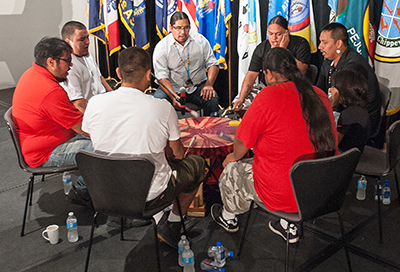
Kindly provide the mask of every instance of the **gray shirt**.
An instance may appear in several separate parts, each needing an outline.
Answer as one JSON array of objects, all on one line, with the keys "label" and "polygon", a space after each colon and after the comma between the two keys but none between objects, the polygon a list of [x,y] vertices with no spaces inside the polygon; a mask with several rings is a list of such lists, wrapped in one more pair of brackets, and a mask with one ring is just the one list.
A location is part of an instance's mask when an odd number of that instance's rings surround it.
[{"label": "gray shirt", "polygon": [[206,69],[214,65],[218,65],[212,49],[207,39],[199,33],[190,33],[188,38],[183,46],[175,40],[171,33],[170,33],[156,45],[153,55],[153,62],[155,75],[157,79],[168,79],[176,93],[179,93],[180,87],[186,87],[186,82],[188,78],[186,69],[183,63],[184,62],[187,69],[188,53],[189,51],[189,76],[194,85],[187,89],[187,93],[192,93],[196,90],[195,85],[207,80]]}]

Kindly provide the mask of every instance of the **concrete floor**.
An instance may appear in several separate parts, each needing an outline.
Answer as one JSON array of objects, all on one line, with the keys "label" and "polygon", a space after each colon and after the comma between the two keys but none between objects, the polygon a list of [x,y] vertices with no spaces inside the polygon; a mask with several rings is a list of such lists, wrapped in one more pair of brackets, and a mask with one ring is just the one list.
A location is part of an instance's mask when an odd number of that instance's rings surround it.
[{"label": "concrete floor", "polygon": [[[1,159],[0,170],[2,174],[0,182],[0,244],[0,271],[83,271],[86,257],[92,216],[93,212],[87,208],[72,204],[65,199],[60,175],[47,176],[44,183],[39,178],[35,181],[33,205],[29,208],[25,236],[20,238],[21,225],[29,175],[19,168],[14,148],[4,122],[0,122],[0,153]],[[400,265],[400,215],[400,210],[393,176],[389,176],[392,192],[392,204],[383,207],[383,226],[384,244],[378,244],[376,203],[373,199],[373,182],[369,179],[366,201],[357,201],[355,197],[357,176],[355,176],[341,211],[346,229],[346,239],[350,244],[350,255],[353,271],[400,271]],[[89,271],[156,271],[152,227],[131,228],[125,232],[126,241],[119,241],[119,230],[109,228],[105,225],[106,217],[100,216],[100,226],[96,229],[90,264]],[[341,234],[336,214],[331,214],[305,224],[304,238],[298,243],[290,246],[290,271],[347,271],[347,265],[344,251],[334,238]],[[241,259],[228,259],[225,267],[228,272],[241,271],[283,271],[285,246],[283,239],[272,233],[268,228],[268,222],[271,218],[266,214],[257,210],[253,214]],[[200,271],[200,262],[207,257],[207,248],[221,239],[223,245],[230,250],[236,251],[242,234],[245,214],[239,217],[240,231],[231,235],[215,224],[208,213],[205,218],[200,218],[199,222],[189,235],[192,248],[195,254],[195,263],[196,271]],[[177,252],[164,244],[160,243],[162,271],[182,271],[177,262]],[[66,238],[65,220],[69,211],[74,211],[78,219],[80,240],[75,243],[69,243]],[[41,233],[49,224],[58,224],[60,228],[60,240],[58,244],[52,245],[41,237]],[[2,116],[11,104],[12,89],[0,90],[0,113]],[[212,203],[219,201],[218,193],[209,189],[205,194],[208,210]]]}]

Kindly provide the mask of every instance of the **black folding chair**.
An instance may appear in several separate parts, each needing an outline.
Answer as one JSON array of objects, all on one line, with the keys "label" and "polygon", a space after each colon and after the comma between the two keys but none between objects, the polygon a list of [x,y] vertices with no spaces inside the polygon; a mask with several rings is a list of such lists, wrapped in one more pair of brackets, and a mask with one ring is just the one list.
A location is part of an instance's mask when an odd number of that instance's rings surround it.
[{"label": "black folding chair", "polygon": [[42,181],[44,181],[44,176],[47,174],[60,173],[77,169],[77,165],[58,167],[44,167],[40,166],[35,168],[29,166],[25,161],[22,153],[21,148],[19,137],[13,120],[12,113],[12,107],[10,107],[4,115],[4,119],[6,123],[7,127],[9,131],[15,147],[18,159],[19,165],[23,171],[31,173],[29,180],[24,213],[22,227],[20,236],[24,236],[24,233],[26,220],[28,205],[32,206],[32,198],[34,183],[34,178],[38,175],[42,175]]},{"label": "black folding chair", "polygon": [[[396,167],[400,159],[400,121],[397,121],[389,127],[386,137],[386,142],[387,146],[386,153],[378,149],[369,146],[365,146],[358,165],[355,171],[356,173],[375,178],[378,190],[376,192],[378,199],[377,203],[378,213],[379,243],[383,243],[382,227],[381,204],[380,199],[381,191],[379,188],[379,181],[387,177],[390,172],[394,170],[395,177],[398,196],[400,194]],[[399,202],[400,205],[400,197],[398,197]]]},{"label": "black folding chair", "polygon": [[76,160],[81,172],[92,200],[95,212],[94,215],[85,269],[86,272],[88,269],[95,225],[98,214],[100,213],[121,218],[121,240],[123,240],[123,229],[122,218],[143,219],[150,219],[153,225],[158,271],[161,271],[158,245],[157,228],[153,215],[164,209],[168,204],[155,210],[147,211],[145,209],[147,195],[154,175],[155,167],[153,163],[146,159],[134,157],[120,156],[110,156],[82,150],[76,154]]},{"label": "black folding chair", "polygon": [[[360,152],[356,147],[339,155],[325,158],[297,161],[292,167],[290,171],[290,177],[299,212],[297,213],[289,213],[281,211],[271,211],[262,203],[252,201],[251,205],[237,255],[238,259],[240,257],[250,218],[255,203],[259,209],[284,219],[289,222],[286,232],[286,241],[285,270],[288,271],[289,259],[289,227],[290,223],[295,223],[302,224],[304,221],[316,218],[336,211],[338,214],[342,236],[344,235],[344,229],[342,220],[339,211],[343,204],[347,190],[351,181],[360,156]],[[351,265],[345,240],[344,245],[349,269],[351,272]]]}]

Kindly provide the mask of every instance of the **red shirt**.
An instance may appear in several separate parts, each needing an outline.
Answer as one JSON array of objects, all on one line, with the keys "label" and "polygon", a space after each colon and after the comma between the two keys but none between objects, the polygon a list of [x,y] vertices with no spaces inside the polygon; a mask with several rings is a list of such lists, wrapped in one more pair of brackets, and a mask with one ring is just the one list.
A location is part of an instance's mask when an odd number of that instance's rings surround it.
[{"label": "red shirt", "polygon": [[76,133],[70,128],[82,120],[82,114],[76,109],[59,83],[48,70],[34,63],[33,66],[22,75],[18,83],[14,92],[12,106],[12,114],[20,140],[23,156],[28,165],[32,167],[37,167],[47,161],[52,151],[55,147],[71,138]]},{"label": "red shirt", "polygon": [[[255,155],[252,167],[255,189],[258,195],[269,210],[279,210],[287,212],[297,212],[298,210],[291,184],[289,173],[291,167],[296,158],[302,155],[315,152],[314,148],[310,141],[305,121],[303,117],[297,89],[293,81],[266,87],[258,94],[247,111],[242,121],[237,130],[237,138],[241,140],[247,148],[253,148]],[[318,88],[314,87],[328,111],[332,125],[332,130],[337,140],[337,133],[330,101],[324,92]]]}]

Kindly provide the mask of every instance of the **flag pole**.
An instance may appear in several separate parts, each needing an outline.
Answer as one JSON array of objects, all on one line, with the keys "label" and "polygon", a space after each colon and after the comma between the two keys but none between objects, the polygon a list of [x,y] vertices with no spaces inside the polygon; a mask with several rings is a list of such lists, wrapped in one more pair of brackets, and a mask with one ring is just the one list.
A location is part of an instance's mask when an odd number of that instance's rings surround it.
[{"label": "flag pole", "polygon": [[111,81],[112,79],[117,85],[118,83],[119,82],[115,79],[111,77],[110,68],[109,52],[108,45],[108,40],[106,39],[105,47],[106,53],[106,57],[107,67],[108,77],[104,79],[107,81]]},{"label": "flag pole", "polygon": [[229,19],[228,24],[229,31],[228,32],[228,74],[228,88],[229,102],[229,106],[225,109],[221,115],[222,116],[224,116],[228,114],[229,113],[235,113],[232,107],[231,88],[232,87],[231,80],[231,71],[232,73],[231,66],[231,24],[231,19]]}]

